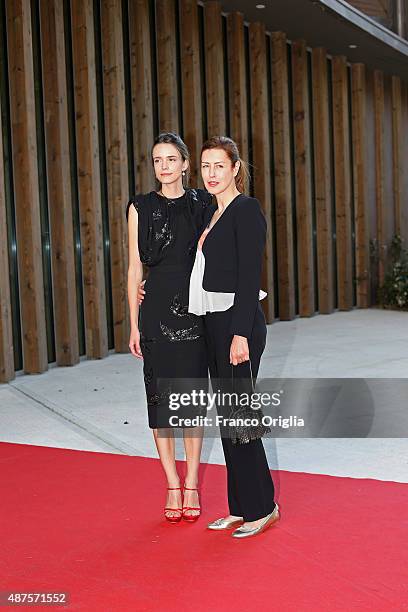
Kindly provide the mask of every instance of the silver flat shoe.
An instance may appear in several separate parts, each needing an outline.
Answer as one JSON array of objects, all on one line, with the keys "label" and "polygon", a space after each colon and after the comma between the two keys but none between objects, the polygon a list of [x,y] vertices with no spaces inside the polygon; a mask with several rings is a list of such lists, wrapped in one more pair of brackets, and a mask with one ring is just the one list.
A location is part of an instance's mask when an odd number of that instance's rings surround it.
[{"label": "silver flat shoe", "polygon": [[237,529],[232,533],[232,537],[238,538],[242,538],[251,537],[263,532],[274,523],[279,520],[280,516],[278,504],[276,504],[273,512],[266,516],[262,522],[259,526],[252,529],[246,529],[241,527]]},{"label": "silver flat shoe", "polygon": [[225,530],[230,529],[236,527],[244,522],[243,519],[232,519],[228,520],[225,518],[220,518],[212,522],[207,525],[207,528],[213,530]]}]

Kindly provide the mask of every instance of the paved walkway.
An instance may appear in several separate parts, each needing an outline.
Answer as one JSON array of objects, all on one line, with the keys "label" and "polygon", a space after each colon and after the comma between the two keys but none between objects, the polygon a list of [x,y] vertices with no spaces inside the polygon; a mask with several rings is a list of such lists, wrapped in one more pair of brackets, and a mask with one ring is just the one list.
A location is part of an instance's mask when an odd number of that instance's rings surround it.
[{"label": "paved walkway", "polygon": [[[104,360],[83,360],[75,367],[52,367],[42,375],[20,375],[10,384],[0,386],[0,441],[92,451],[156,457],[156,451],[147,422],[141,362],[129,354],[112,354]],[[277,322],[268,328],[268,341],[259,376],[265,378],[408,378],[408,313],[369,309],[296,319],[289,322]],[[279,438],[265,440],[270,467],[276,469],[343,476],[376,478],[382,480],[408,482],[408,438]],[[224,463],[219,439],[205,439],[202,460],[211,463]],[[183,458],[182,441],[178,440],[177,449],[178,457]],[[401,409],[405,409],[406,397],[400,397]]]}]

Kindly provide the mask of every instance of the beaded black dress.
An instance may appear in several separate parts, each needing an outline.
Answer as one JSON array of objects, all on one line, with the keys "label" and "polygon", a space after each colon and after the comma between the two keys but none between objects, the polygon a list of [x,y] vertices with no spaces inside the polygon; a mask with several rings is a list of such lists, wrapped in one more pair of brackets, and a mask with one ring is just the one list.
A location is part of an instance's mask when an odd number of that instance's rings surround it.
[{"label": "beaded black dress", "polygon": [[141,336],[141,346],[144,362],[143,370],[146,393],[149,428],[177,426],[168,419],[172,416],[186,417],[181,408],[176,412],[169,409],[169,393],[168,380],[179,381],[178,391],[183,380],[187,382],[182,391],[189,391],[188,385],[195,381],[194,387],[207,389],[208,367],[203,317],[188,313],[189,284],[198,238],[202,228],[204,211],[211,202],[211,196],[204,190],[188,189],[182,197],[171,199],[166,198],[153,191],[147,194],[138,194],[130,199],[126,208],[126,219],[132,204],[138,212],[138,243],[140,259],[148,268],[148,275],[145,285],[146,294],[139,310],[139,328]]}]

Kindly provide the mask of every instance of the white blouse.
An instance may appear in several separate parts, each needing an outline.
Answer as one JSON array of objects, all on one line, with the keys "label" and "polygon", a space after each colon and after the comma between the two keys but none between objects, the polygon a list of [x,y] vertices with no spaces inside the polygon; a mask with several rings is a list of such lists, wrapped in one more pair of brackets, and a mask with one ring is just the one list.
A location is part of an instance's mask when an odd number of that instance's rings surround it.
[{"label": "white blouse", "polygon": [[[196,252],[195,261],[190,278],[189,293],[189,303],[188,312],[198,315],[204,315],[208,312],[212,312],[225,311],[232,307],[234,303],[235,293],[223,292],[217,292],[207,291],[203,289],[203,281],[205,266],[205,257],[202,251],[202,245],[207,234],[210,229],[206,228],[200,238]],[[268,294],[261,289],[259,292],[259,300],[262,300]]]}]

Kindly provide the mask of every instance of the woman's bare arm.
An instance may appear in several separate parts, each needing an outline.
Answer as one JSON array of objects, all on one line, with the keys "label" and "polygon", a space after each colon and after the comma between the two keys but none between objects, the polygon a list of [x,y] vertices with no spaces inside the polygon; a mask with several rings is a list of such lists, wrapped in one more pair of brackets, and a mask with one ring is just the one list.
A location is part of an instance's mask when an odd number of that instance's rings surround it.
[{"label": "woman's bare arm", "polygon": [[128,267],[128,280],[127,287],[130,317],[131,332],[130,336],[129,347],[133,355],[140,358],[142,357],[140,346],[140,334],[138,326],[139,308],[139,302],[137,296],[137,291],[143,277],[143,267],[140,259],[138,245],[138,214],[135,206],[130,206],[129,210],[128,225],[129,266]]}]

